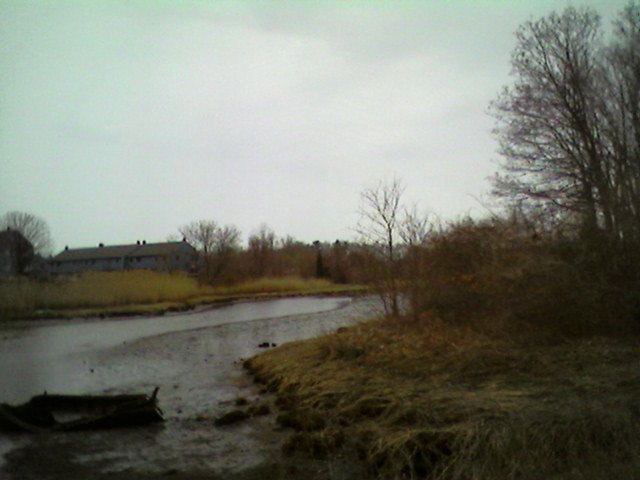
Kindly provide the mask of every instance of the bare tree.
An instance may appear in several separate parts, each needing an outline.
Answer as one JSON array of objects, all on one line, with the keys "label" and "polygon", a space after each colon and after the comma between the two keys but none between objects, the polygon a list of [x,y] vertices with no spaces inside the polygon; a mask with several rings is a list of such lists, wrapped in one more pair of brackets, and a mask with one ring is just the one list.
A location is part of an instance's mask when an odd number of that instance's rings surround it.
[{"label": "bare tree", "polygon": [[521,201],[532,199],[560,209],[574,209],[583,212],[585,225],[597,225],[597,193],[596,178],[602,174],[599,146],[595,140],[598,135],[598,125],[592,100],[596,94],[595,73],[599,63],[596,56],[600,18],[594,11],[569,8],[561,15],[554,13],[543,19],[525,23],[517,32],[517,45],[512,55],[512,65],[515,82],[512,88],[506,88],[492,106],[498,125],[496,129],[505,161],[502,166],[507,175],[496,179],[497,192]]},{"label": "bare tree", "polygon": [[398,265],[399,256],[398,245],[401,227],[401,200],[404,187],[398,179],[387,181],[380,181],[376,187],[366,189],[361,193],[360,218],[357,230],[363,241],[372,251],[378,259],[381,271],[378,277],[381,298],[382,298],[386,313],[396,316],[400,314],[399,301],[400,291]]},{"label": "bare tree", "polygon": [[610,47],[603,52],[606,56],[605,62],[604,87],[608,95],[604,96],[601,104],[603,129],[603,141],[607,144],[611,165],[614,207],[617,230],[627,237],[640,238],[640,12],[640,2],[631,2],[620,14],[615,24],[615,36]]},{"label": "bare tree", "polygon": [[29,213],[14,211],[10,211],[0,218],[0,229],[4,230],[9,229],[20,232],[31,244],[34,252],[43,255],[50,253],[52,249],[52,240],[49,228],[46,222],[41,218]]},{"label": "bare tree", "polygon": [[640,135],[640,4],[632,2],[619,17],[614,45],[608,47],[604,44],[600,28],[600,18],[594,10],[569,8],[536,21],[527,22],[517,31],[517,44],[511,60],[515,80],[513,86],[505,89],[492,105],[503,162],[503,174],[495,178],[496,192],[520,206],[530,205],[581,216],[583,232],[603,233],[610,239],[640,238],[640,171],[638,160]]},{"label": "bare tree", "polygon": [[223,227],[219,227],[215,233],[215,240],[213,245],[212,258],[212,278],[215,280],[224,280],[231,274],[230,270],[233,264],[233,259],[240,246],[241,231],[234,226],[228,225]]},{"label": "bare tree", "polygon": [[201,220],[197,221],[194,221],[178,229],[180,233],[197,250],[206,255],[212,251],[215,243],[215,236],[218,226],[216,222],[212,220]]},{"label": "bare tree", "polygon": [[417,205],[414,205],[410,208],[405,208],[403,212],[403,217],[399,231],[399,235],[405,246],[409,247],[414,246],[419,246],[424,245],[431,233],[433,228],[433,223],[428,214],[419,213]]},{"label": "bare tree", "polygon": [[220,227],[214,220],[198,220],[190,223],[180,228],[179,230],[183,237],[199,251],[204,264],[204,278],[208,281],[214,281],[220,278],[225,271],[227,270],[234,251],[238,249],[241,235],[239,230],[233,226]]},{"label": "bare tree", "polygon": [[428,285],[425,284],[424,259],[427,241],[433,233],[435,227],[433,222],[428,215],[419,213],[418,209],[415,205],[410,208],[404,208],[403,219],[399,231],[399,235],[403,244],[403,269],[404,289],[409,311],[415,320],[417,320],[425,302]]},{"label": "bare tree", "polygon": [[262,224],[259,229],[251,234],[248,241],[249,253],[252,263],[253,275],[259,277],[273,273],[272,270],[272,263],[274,252],[276,245],[276,234],[266,224]]},{"label": "bare tree", "polygon": [[214,248],[215,241],[215,237],[218,226],[216,222],[212,220],[201,220],[194,221],[178,229],[181,234],[199,253],[202,261],[203,270],[202,275],[205,280],[211,280],[213,269],[213,263],[212,252]]}]

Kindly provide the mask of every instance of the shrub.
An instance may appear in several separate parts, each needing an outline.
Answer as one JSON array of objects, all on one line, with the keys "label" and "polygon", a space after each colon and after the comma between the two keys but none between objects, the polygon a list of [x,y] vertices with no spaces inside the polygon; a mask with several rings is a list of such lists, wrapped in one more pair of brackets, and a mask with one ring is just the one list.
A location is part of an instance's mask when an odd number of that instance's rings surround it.
[{"label": "shrub", "polygon": [[418,302],[413,302],[419,310],[418,315],[436,316],[449,323],[473,325],[494,332],[527,330],[556,335],[578,336],[628,325],[635,311],[629,306],[634,295],[628,280],[620,281],[615,287],[605,265],[612,257],[586,260],[580,242],[532,236],[516,222],[494,221],[488,222],[463,222],[453,225],[433,236],[422,248],[420,255],[420,272],[422,285]]}]

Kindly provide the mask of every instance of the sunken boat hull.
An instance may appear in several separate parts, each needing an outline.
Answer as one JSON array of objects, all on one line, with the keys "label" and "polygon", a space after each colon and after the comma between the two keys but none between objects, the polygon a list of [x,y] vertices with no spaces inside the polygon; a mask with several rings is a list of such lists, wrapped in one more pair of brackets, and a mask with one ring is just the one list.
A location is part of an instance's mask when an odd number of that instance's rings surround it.
[{"label": "sunken boat hull", "polygon": [[163,414],[157,403],[157,387],[151,396],[144,394],[120,395],[50,395],[46,394],[33,397],[25,404],[14,406],[0,403],[0,429],[35,432],[58,431],[71,431],[130,427],[150,424],[164,421]]}]

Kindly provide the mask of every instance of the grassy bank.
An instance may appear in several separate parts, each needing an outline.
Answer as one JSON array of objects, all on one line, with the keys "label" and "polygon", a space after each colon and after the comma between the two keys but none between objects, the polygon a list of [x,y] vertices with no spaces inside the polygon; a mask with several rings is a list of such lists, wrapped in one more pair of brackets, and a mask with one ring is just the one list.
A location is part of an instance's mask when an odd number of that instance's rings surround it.
[{"label": "grassy bank", "polygon": [[478,223],[466,221],[436,232],[409,253],[406,263],[399,265],[406,296],[407,317],[376,320],[320,338],[285,345],[248,360],[246,367],[278,394],[281,409],[280,424],[296,428],[284,451],[300,450],[316,455],[331,455],[343,447],[356,449],[374,477],[385,479],[474,480],[598,480],[606,478],[640,479],[640,338],[638,334],[640,273],[636,246],[555,235],[532,235],[527,225],[497,219]]},{"label": "grassy bank", "polygon": [[194,278],[178,273],[171,274],[146,271],[128,271],[103,273],[93,272],[74,277],[62,278],[51,281],[42,281],[20,278],[0,283],[0,318],[25,317],[34,318],[139,314],[149,314],[175,310],[184,310],[200,305],[220,303],[243,298],[260,298],[272,296],[326,294],[357,291],[363,287],[348,285],[336,285],[324,280],[293,277],[263,278],[244,282],[233,286],[215,287],[199,284]]},{"label": "grassy bank", "polygon": [[640,394],[640,352],[638,339],[596,338],[556,342],[540,339],[533,343],[486,336],[472,329],[431,322],[374,321],[317,339],[288,344],[248,360],[246,367],[278,394],[281,409],[280,423],[297,429],[284,451],[301,450],[314,455],[330,455],[345,444],[355,446],[375,477],[389,479],[406,478],[453,479],[640,479],[640,410],[636,404]]}]

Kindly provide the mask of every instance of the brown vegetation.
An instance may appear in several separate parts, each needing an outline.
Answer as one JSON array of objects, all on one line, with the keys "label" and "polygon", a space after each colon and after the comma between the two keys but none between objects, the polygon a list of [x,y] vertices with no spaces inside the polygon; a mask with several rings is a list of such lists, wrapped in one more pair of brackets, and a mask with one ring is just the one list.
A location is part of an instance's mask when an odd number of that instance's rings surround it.
[{"label": "brown vegetation", "polygon": [[346,445],[356,446],[373,475],[380,478],[477,479],[564,479],[637,478],[640,474],[639,441],[640,412],[635,405],[639,394],[637,316],[637,285],[629,265],[636,253],[602,243],[597,250],[574,237],[531,232],[531,226],[512,219],[459,223],[436,232],[412,253],[412,276],[404,275],[405,292],[418,280],[417,296],[406,316],[381,318],[322,338],[288,344],[250,359],[245,366],[279,396],[280,424],[297,430],[284,451],[302,450],[311,455],[329,455]]},{"label": "brown vegetation", "polygon": [[[632,327],[639,312],[636,299],[640,290],[640,270],[632,266],[638,264],[638,250],[629,246],[594,240],[586,242],[574,236],[542,232],[516,219],[506,220],[496,219],[482,222],[463,221],[433,234],[423,246],[414,250],[411,266],[421,285],[411,307],[417,310],[417,314],[435,316],[449,322],[475,326],[485,331],[504,334],[525,330],[529,336],[535,331],[547,335],[571,337],[624,330]],[[407,278],[407,284],[411,286],[412,278]]]},{"label": "brown vegetation", "polygon": [[0,317],[39,317],[120,315],[159,313],[166,311],[188,309],[197,305],[215,303],[242,298],[276,295],[324,294],[356,291],[364,288],[356,285],[336,285],[327,280],[307,279],[296,277],[264,278],[242,282],[232,286],[215,287],[201,284],[195,279],[183,273],[164,273],[140,270],[119,272],[92,272],[72,277],[64,277],[49,281],[20,278],[0,282]]},{"label": "brown vegetation", "polygon": [[232,286],[245,282],[263,278],[288,277],[314,278],[327,280],[339,284],[365,283],[370,277],[367,267],[367,253],[362,245],[338,240],[332,243],[316,241],[312,243],[304,243],[289,236],[279,237],[266,225],[261,225],[259,229],[249,235],[247,248],[242,246],[240,240],[240,231],[235,227],[230,225],[222,227],[212,220],[198,220],[179,228],[181,235],[195,247],[199,255],[198,279],[205,284],[216,286]]},{"label": "brown vegetation", "polygon": [[464,327],[452,327],[436,322],[422,325],[384,322],[372,323],[312,341],[289,344],[248,361],[248,367],[281,396],[287,412],[281,424],[297,428],[297,433],[284,449],[301,448],[312,454],[329,455],[347,439],[356,446],[373,472],[382,478],[520,479],[535,478],[637,478],[640,459],[637,453],[639,413],[635,405],[638,394],[638,343],[618,340],[580,340],[554,345],[526,345],[492,339]]}]

